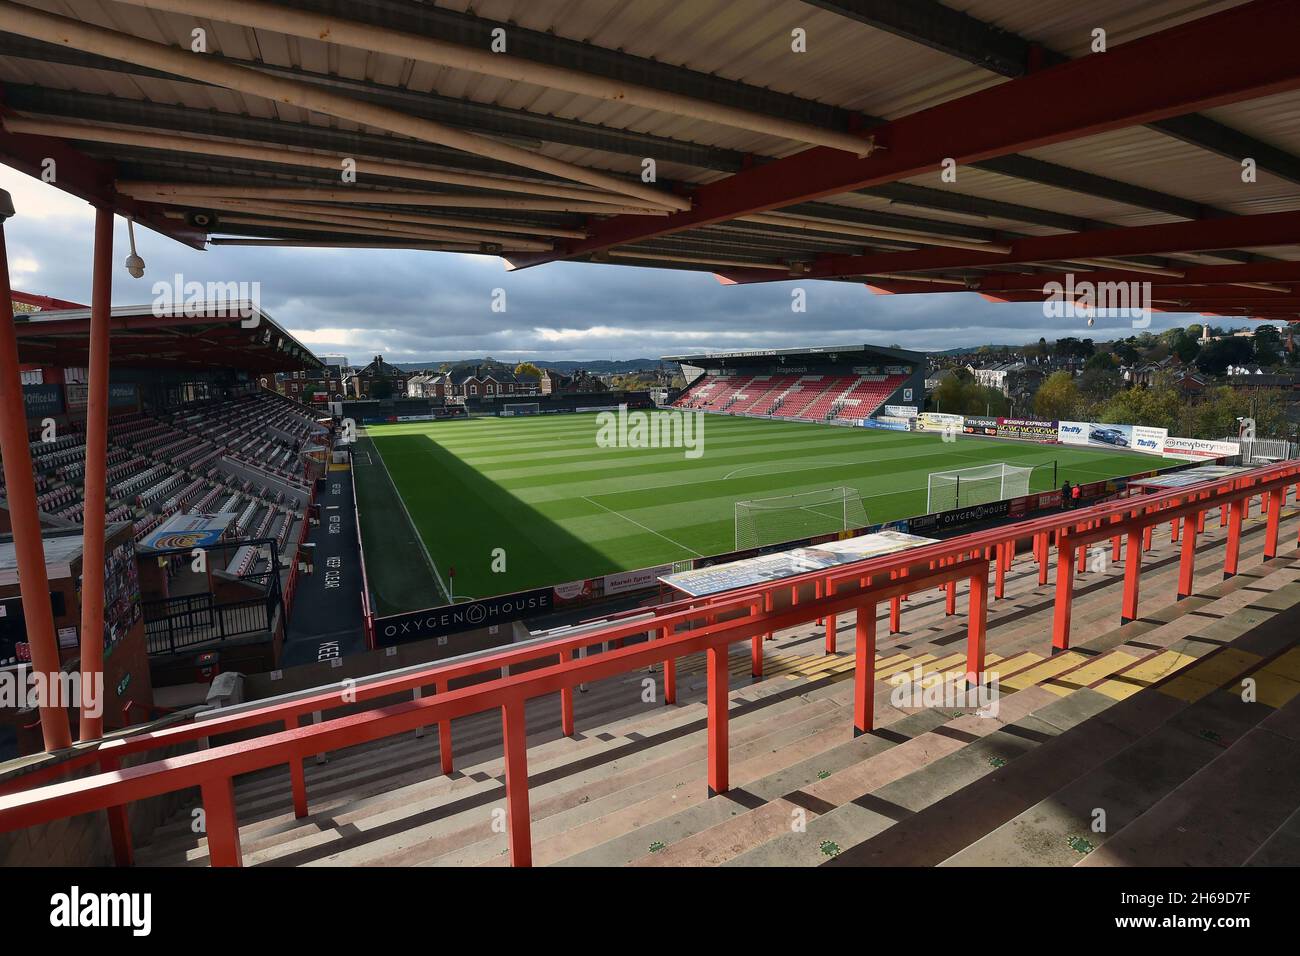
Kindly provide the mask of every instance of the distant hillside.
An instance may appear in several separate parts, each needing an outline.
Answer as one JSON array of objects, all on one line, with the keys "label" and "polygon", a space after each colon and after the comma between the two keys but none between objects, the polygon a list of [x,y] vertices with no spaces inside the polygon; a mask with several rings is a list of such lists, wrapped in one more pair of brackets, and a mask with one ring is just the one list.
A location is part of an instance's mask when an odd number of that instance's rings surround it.
[{"label": "distant hillside", "polygon": [[[514,366],[528,360],[540,369],[552,369],[566,374],[580,368],[595,374],[614,374],[657,369],[660,364],[659,360],[644,358],[630,360],[616,361],[605,360],[593,361],[545,361],[533,359],[505,360],[495,359],[495,364]],[[444,364],[453,366],[472,365],[486,362],[487,358],[436,360],[424,362],[398,362],[393,364],[405,371],[437,369]]]}]

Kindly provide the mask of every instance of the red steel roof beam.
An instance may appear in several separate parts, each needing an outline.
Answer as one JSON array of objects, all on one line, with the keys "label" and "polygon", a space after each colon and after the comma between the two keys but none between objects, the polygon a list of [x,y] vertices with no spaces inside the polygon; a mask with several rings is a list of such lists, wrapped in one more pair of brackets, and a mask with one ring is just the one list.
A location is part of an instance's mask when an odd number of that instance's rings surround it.
[{"label": "red steel roof beam", "polygon": [[819,146],[697,188],[692,209],[651,221],[620,215],[598,225],[590,238],[564,244],[562,251],[510,257],[511,265],[520,268],[563,259],[754,213],[937,171],[945,158],[964,164],[1300,88],[1300,58],[1294,55],[1294,37],[1300,34],[1300,5],[1291,0],[1257,0],[1022,77],[872,128],[877,150],[862,160],[841,151]]}]

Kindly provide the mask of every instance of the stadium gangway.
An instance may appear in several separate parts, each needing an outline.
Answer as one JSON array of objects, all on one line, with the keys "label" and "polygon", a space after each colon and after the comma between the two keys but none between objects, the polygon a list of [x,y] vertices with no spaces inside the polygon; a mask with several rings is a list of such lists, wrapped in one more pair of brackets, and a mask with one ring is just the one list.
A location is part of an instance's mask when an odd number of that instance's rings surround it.
[{"label": "stadium gangway", "polygon": [[[1059,532],[1057,624],[1064,624],[1063,634],[1054,628],[1054,649],[1068,647],[1068,609],[1062,619],[1061,603],[1072,601],[1074,551],[1088,541],[1125,535],[1140,548],[1148,529],[1172,520],[1193,531],[1209,509],[1231,507],[1225,574],[1235,573],[1247,501],[1262,493],[1268,500],[1265,558],[1276,557],[1281,510],[1287,489],[1300,479],[1300,463],[1288,462],[1253,473],[1024,522],[729,593],[709,601],[677,602],[688,606],[588,629],[573,637],[526,642],[501,652],[479,652],[460,660],[293,695],[287,700],[253,702],[244,710],[195,723],[109,740],[69,761],[41,770],[42,779],[97,761],[99,774],[0,795],[0,833],[104,809],[108,814],[116,861],[130,863],[130,836],[125,809],[129,802],[199,786],[208,823],[209,859],[215,866],[241,863],[233,787],[234,776],[288,763],[296,816],[307,815],[304,758],[438,724],[444,772],[451,772],[450,720],[500,707],[502,714],[511,859],[517,866],[530,864],[524,702],[558,692],[562,700],[562,733],[573,735],[572,692],[577,684],[626,673],[699,651],[707,652],[708,778],[711,793],[727,791],[727,647],[741,640],[760,641],[765,633],[857,610],[854,727],[859,734],[871,729],[876,605],[911,591],[969,579],[967,675],[971,684],[983,681],[990,553],[1001,568],[1007,541]],[[268,724],[282,723],[283,731],[120,770],[126,756]],[[316,723],[302,723],[303,716],[405,691],[416,699]],[[819,580],[823,596],[776,612],[766,609],[766,593]],[[648,633],[650,641],[590,657],[574,655],[580,649]],[[450,690],[449,681],[497,670],[505,677]],[[506,667],[555,657],[559,662],[511,676]],[[419,689],[433,684],[435,697],[419,697]]]}]

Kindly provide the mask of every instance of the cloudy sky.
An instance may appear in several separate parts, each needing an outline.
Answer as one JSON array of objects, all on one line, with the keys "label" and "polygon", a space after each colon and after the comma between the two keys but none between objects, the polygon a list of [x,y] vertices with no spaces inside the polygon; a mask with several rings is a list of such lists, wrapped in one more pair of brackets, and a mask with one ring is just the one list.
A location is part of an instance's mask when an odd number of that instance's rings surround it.
[{"label": "cloudy sky", "polygon": [[[415,251],[217,247],[199,253],[146,229],[137,230],[137,249],[148,265],[144,279],[132,279],[120,265],[128,253],[126,221],[119,219],[115,237],[113,305],[143,304],[154,300],[153,284],[181,274],[186,282],[258,282],[262,308],[319,354],[340,353],[359,363],[381,352],[388,361],[451,360],[488,354],[501,359],[585,360],[647,358],[698,351],[869,343],[925,350],[993,343],[1017,343],[1072,335],[1102,339],[1129,333],[1126,319],[1100,319],[1091,330],[1080,320],[1047,320],[1038,304],[993,304],[967,293],[938,296],[878,296],[858,284],[806,282],[807,311],[796,315],[790,305],[795,282],[723,287],[709,274],[604,265],[556,263],[511,274],[493,257]],[[12,193],[18,215],[6,225],[13,288],[81,302],[89,302],[93,212],[88,204],[1,165],[0,186]],[[1152,330],[1199,321],[1195,316],[1155,315]],[[505,311],[491,309],[496,289],[505,290]]]}]

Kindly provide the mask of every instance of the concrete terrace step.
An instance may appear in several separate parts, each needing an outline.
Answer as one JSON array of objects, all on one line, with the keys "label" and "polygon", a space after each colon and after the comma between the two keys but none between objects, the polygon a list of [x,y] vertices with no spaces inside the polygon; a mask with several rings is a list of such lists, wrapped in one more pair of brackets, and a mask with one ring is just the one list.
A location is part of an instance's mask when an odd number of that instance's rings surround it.
[{"label": "concrete terrace step", "polygon": [[[1261,655],[1230,646],[1213,653],[1155,688],[1120,700],[1099,715],[1055,739],[1028,756],[904,821],[896,828],[844,855],[844,862],[881,865],[935,865],[954,856],[1074,780],[1089,774],[1202,698],[1259,666]],[[1273,651],[1295,639],[1281,632],[1272,635],[1250,632],[1239,642],[1258,651]],[[1209,689],[1188,695],[1178,683],[1185,673]],[[1103,697],[1092,689],[1074,692]],[[1223,623],[1209,627],[1227,628]]]},{"label": "concrete terrace step", "polygon": [[[1083,866],[1234,866],[1246,863],[1300,807],[1300,698],[1296,698],[1258,724],[1077,864]],[[1300,861],[1291,857],[1291,866]]]},{"label": "concrete terrace step", "polygon": [[[944,862],[948,865],[1070,866],[1149,809],[1154,803],[1237,742],[1273,710],[1263,703],[1243,704],[1239,693],[1217,691],[1195,701],[1106,762],[1075,779]],[[1098,810],[1104,812],[1100,830],[1094,828]]]}]

